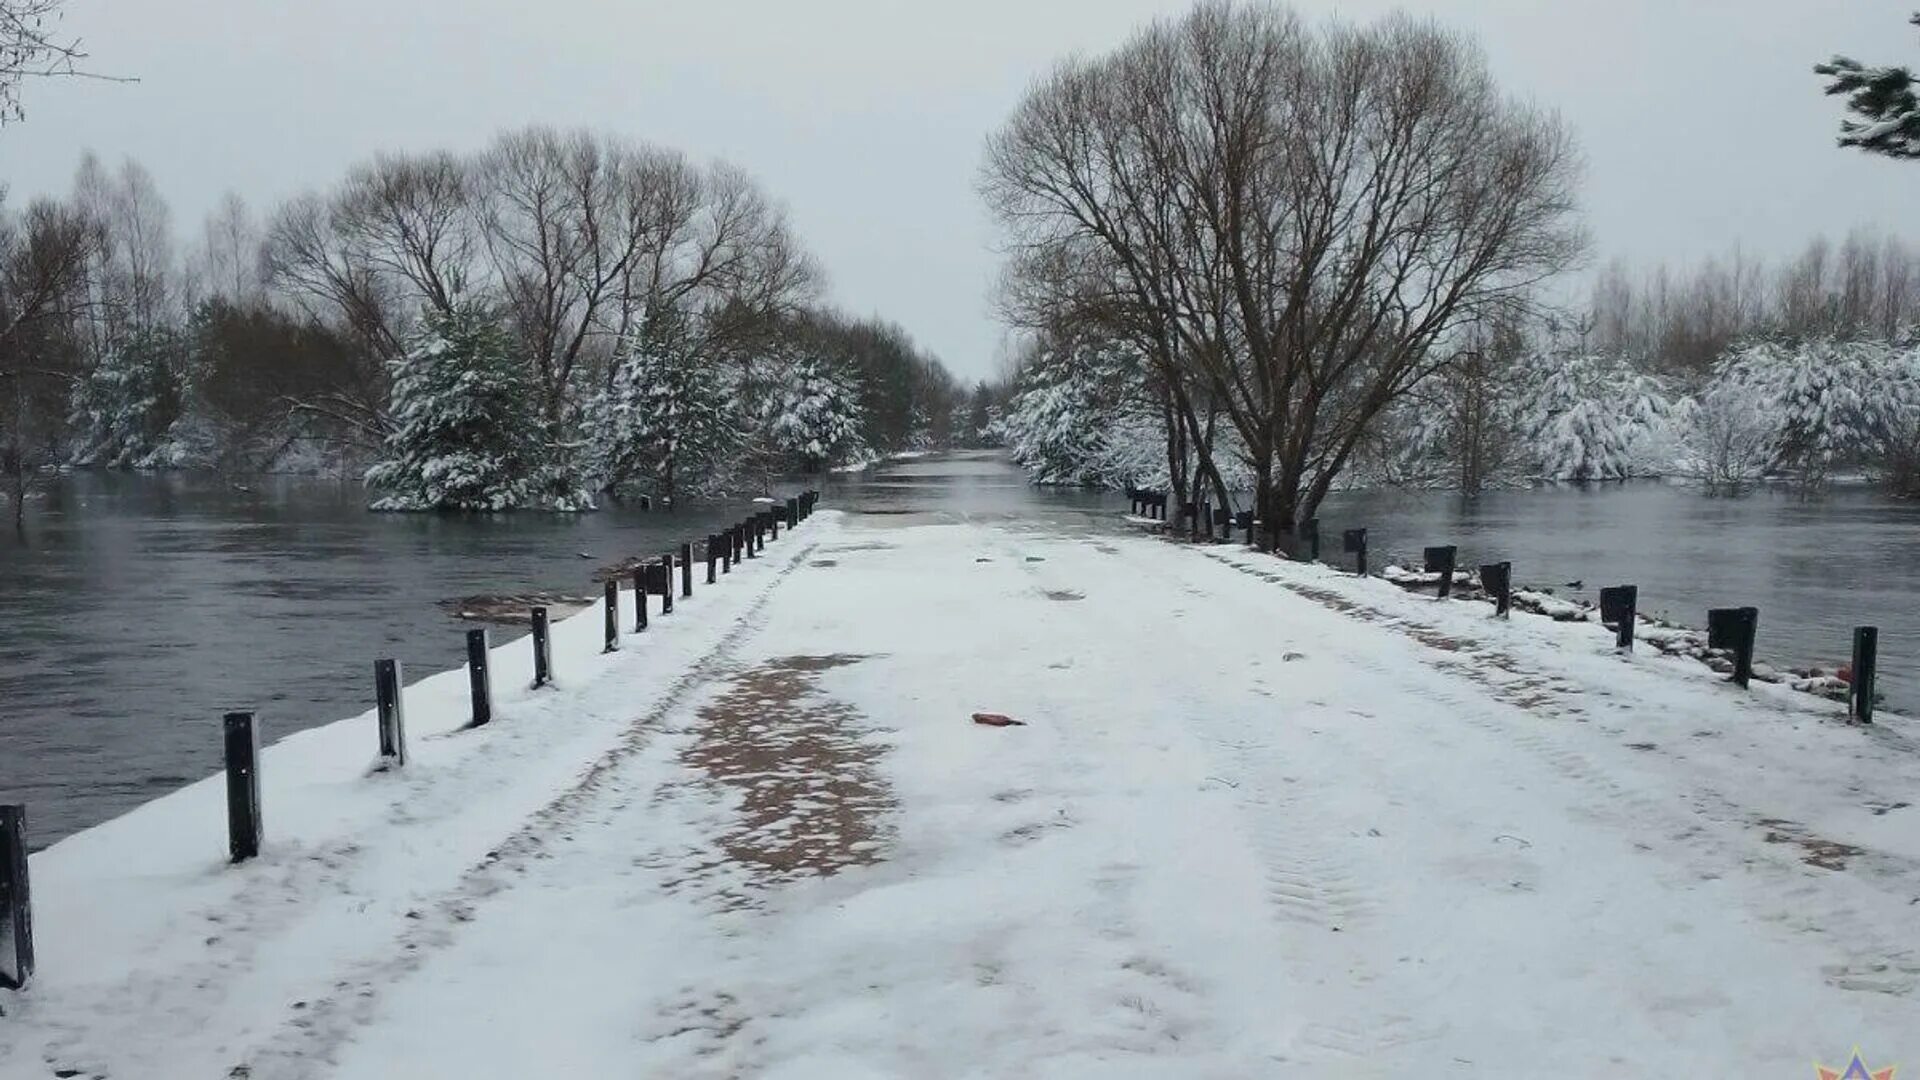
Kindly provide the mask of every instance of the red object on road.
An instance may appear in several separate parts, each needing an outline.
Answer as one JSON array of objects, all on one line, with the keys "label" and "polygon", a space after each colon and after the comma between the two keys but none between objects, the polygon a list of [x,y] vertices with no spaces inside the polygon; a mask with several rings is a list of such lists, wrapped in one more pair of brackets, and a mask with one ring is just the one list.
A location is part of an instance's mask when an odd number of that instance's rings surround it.
[{"label": "red object on road", "polygon": [[975,724],[997,727],[1025,726],[1024,721],[1013,719],[1004,715],[992,713],[973,713],[972,718]]}]

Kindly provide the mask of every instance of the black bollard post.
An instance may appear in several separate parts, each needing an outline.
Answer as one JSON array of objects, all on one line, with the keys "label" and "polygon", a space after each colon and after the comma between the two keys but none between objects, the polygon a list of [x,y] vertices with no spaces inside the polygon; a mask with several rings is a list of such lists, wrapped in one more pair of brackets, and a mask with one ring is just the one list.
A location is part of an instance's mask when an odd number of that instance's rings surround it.
[{"label": "black bollard post", "polygon": [[756,557],[755,545],[751,522],[744,522],[738,526],[740,537],[740,546],[745,558],[752,559]]},{"label": "black bollard post", "polygon": [[1751,676],[1753,652],[1757,630],[1757,608],[1746,607],[1734,609],[1715,609],[1708,612],[1708,647],[1714,649],[1726,649],[1733,652],[1734,671],[1730,680],[1742,688],[1748,687]]},{"label": "black bollard post", "polygon": [[790,530],[797,527],[799,519],[798,500],[790,497],[785,502],[788,523]]},{"label": "black bollard post", "polygon": [[0,988],[23,991],[30,982],[35,963],[32,934],[26,806],[22,804],[0,805]]},{"label": "black bollard post", "polygon": [[1367,529],[1346,529],[1343,534],[1343,552],[1356,555],[1357,573],[1363,577],[1368,575],[1368,562],[1367,558],[1368,544]]},{"label": "black bollard post", "polygon": [[407,755],[401,688],[402,678],[400,661],[394,659],[376,660],[375,669],[376,708],[381,767],[405,767]]},{"label": "black bollard post", "polygon": [[552,681],[549,617],[548,608],[535,606],[531,611],[531,639],[534,658],[534,680],[532,686],[537,689],[549,685]]},{"label": "black bollard post", "polygon": [[770,538],[776,542],[779,538],[781,523],[781,516],[777,510],[771,508],[765,512]]},{"label": "black bollard post", "polygon": [[1511,562],[1505,562],[1483,565],[1480,569],[1481,587],[1493,597],[1496,607],[1496,616],[1502,618],[1509,617],[1511,606]]},{"label": "black bollard post", "polygon": [[681,567],[681,592],[682,598],[690,598],[693,591],[693,547],[690,541],[681,545],[679,556]]},{"label": "black bollard post", "polygon": [[1616,632],[1616,648],[1625,652],[1632,652],[1637,618],[1637,586],[1627,585],[1601,589],[1600,594],[1601,623],[1614,625]]},{"label": "black bollard post", "polygon": [[263,836],[258,773],[259,741],[254,712],[238,711],[225,714],[223,722],[230,856],[231,861],[236,863],[258,856]]},{"label": "black bollard post", "polygon": [[1864,724],[1872,724],[1875,705],[1875,687],[1877,672],[1877,627],[1863,626],[1855,628],[1853,646],[1852,675],[1849,693],[1850,715]]},{"label": "black bollard post", "polygon": [[488,663],[490,652],[489,632],[485,629],[475,629],[467,632],[467,652],[472,708],[470,726],[476,727],[486,725],[492,719],[491,683]]},{"label": "black bollard post", "polygon": [[706,560],[706,584],[711,585],[716,584],[717,578],[718,549],[716,536],[709,535],[706,540],[705,554]]},{"label": "black bollard post", "polygon": [[1424,548],[1424,561],[1426,573],[1438,572],[1440,576],[1438,586],[1437,598],[1445,599],[1450,597],[1452,581],[1456,566],[1457,556],[1457,548],[1453,546],[1437,546]]},{"label": "black bollard post", "polygon": [[634,633],[646,632],[648,626],[648,605],[650,566],[643,564],[635,567],[632,573],[632,584],[635,597],[635,612]]},{"label": "black bollard post", "polygon": [[603,634],[604,642],[603,653],[610,653],[619,650],[619,587],[617,579],[610,579],[605,583],[603,609]]},{"label": "black bollard post", "polygon": [[673,593],[674,559],[673,555],[668,554],[661,557],[659,572],[659,590],[663,600],[662,615],[670,615],[673,610]]},{"label": "black bollard post", "polygon": [[1247,546],[1251,548],[1255,543],[1254,529],[1255,525],[1255,516],[1253,511],[1240,511],[1235,518],[1235,526],[1244,530]]}]

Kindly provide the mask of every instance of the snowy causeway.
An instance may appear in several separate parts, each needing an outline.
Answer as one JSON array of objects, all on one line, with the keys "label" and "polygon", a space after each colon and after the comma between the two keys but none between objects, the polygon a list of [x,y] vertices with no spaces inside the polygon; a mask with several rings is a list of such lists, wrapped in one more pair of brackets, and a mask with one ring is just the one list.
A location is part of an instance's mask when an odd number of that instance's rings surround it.
[{"label": "snowy causeway", "polygon": [[[1690,660],[1616,653],[1600,627],[1519,616],[1240,550],[1024,523],[823,511],[604,656],[597,609],[555,626],[558,689],[533,691],[524,641],[495,650],[496,722],[465,731],[465,673],[442,673],[406,689],[413,756],[404,773],[373,774],[373,718],[360,716],[270,746],[262,764],[267,845],[255,862],[225,864],[221,778],[210,778],[33,856],[39,972],[29,993],[0,996],[0,1078],[557,1078],[1800,1076],[1857,1045],[1882,1058],[1920,1061],[1920,756],[1909,720],[1850,727],[1838,706],[1768,686],[1741,693]],[[1008,728],[974,723],[982,711],[1024,721]]]}]

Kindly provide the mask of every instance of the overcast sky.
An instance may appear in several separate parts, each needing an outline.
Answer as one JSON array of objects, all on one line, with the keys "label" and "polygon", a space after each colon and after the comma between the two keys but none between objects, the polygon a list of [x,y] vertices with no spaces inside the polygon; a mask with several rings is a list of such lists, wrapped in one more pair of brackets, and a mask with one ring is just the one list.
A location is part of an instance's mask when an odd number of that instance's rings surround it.
[{"label": "overcast sky", "polygon": [[[498,130],[534,122],[605,129],[745,165],[790,209],[802,236],[828,270],[832,301],[855,313],[898,321],[964,378],[994,373],[1002,343],[986,299],[996,267],[990,227],[973,188],[982,143],[1032,79],[1065,53],[1108,49],[1153,16],[1186,9],[1179,0],[704,0],[68,0],[67,28],[84,38],[97,70],[139,77],[137,85],[46,81],[26,88],[27,121],[0,131],[0,179],[22,196],[66,192],[81,151],[138,158],[155,174],[186,236],[224,191],[237,190],[259,211],[304,188],[329,186],[349,164],[384,148],[477,148]],[[1364,19],[1398,6],[1476,32],[1509,90],[1562,111],[1577,131],[1589,163],[1584,203],[1599,259],[1687,262],[1737,246],[1768,257],[1796,248],[1814,233],[1906,229],[1920,190],[1920,167],[1834,149],[1838,102],[1823,98],[1809,66],[1838,50],[1885,63],[1920,59],[1920,35],[1904,24],[1912,0],[1529,0],[1301,0],[1301,10]]]}]

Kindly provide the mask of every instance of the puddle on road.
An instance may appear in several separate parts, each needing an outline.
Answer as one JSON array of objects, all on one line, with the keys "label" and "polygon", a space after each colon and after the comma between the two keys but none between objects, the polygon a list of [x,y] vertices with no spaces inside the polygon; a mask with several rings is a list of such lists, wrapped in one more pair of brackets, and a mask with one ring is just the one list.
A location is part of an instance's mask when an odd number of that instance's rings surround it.
[{"label": "puddle on road", "polygon": [[1043,590],[1043,594],[1047,599],[1059,602],[1071,602],[1085,599],[1085,594],[1071,590]]},{"label": "puddle on road", "polygon": [[780,658],[734,676],[727,691],[700,710],[696,740],[683,754],[684,761],[742,796],[735,827],[720,840],[729,858],[754,873],[779,879],[832,874],[847,867],[878,862],[886,845],[886,817],[896,804],[875,765],[884,748],[864,740],[855,709],[820,692],[816,681],[820,672],[859,663],[864,655],[837,654]]}]

